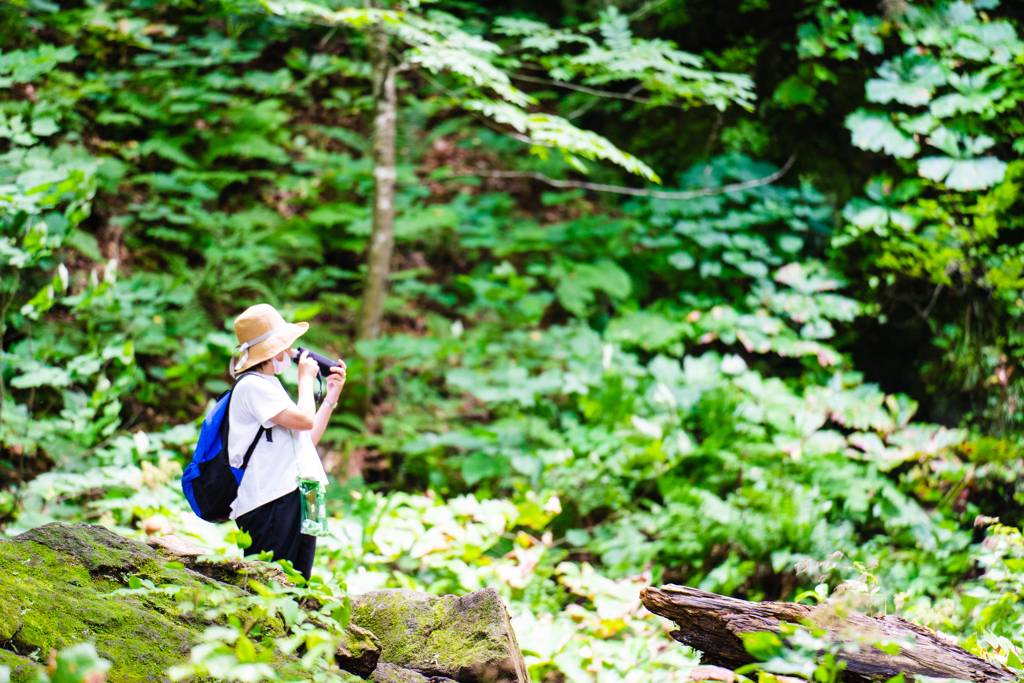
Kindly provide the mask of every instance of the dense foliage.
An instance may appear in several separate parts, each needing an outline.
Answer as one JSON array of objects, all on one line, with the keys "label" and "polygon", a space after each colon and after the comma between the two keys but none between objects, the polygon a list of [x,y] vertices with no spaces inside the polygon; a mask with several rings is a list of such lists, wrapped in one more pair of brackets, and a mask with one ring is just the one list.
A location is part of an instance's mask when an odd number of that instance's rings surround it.
[{"label": "dense foliage", "polygon": [[[673,0],[651,3],[509,3],[500,17],[485,3],[438,1],[379,10],[265,0],[17,1],[0,6],[0,514],[8,534],[54,519],[95,521],[128,533],[190,533],[221,553],[237,553],[235,534],[189,515],[176,483],[210,399],[228,387],[233,318],[249,304],[269,300],[292,321],[311,321],[310,345],[350,359],[350,378],[376,373],[377,383],[351,382],[321,448],[331,473],[332,535],[321,543],[316,572],[335,593],[391,586],[455,593],[496,585],[507,599],[535,679],[577,683],[683,679],[695,661],[635,599],[640,586],[671,581],[755,599],[849,600],[871,611],[895,611],[957,636],[970,649],[1019,667],[1022,489],[1024,253],[1020,241],[1024,16],[995,0],[862,3]],[[393,34],[398,58],[396,240],[382,336],[354,343],[375,185],[369,31],[380,22]],[[188,670],[240,678],[268,647],[227,629],[194,651]],[[795,673],[821,667],[811,633],[805,651],[774,652]]]}]

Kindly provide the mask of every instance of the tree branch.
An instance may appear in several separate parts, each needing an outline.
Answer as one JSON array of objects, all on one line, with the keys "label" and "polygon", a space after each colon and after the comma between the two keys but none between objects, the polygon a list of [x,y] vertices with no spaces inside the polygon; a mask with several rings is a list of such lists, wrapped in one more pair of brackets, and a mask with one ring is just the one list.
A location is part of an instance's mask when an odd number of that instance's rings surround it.
[{"label": "tree branch", "polygon": [[[594,106],[601,99],[594,97],[566,116],[566,120],[572,121],[573,119],[577,118]],[[643,89],[643,83],[636,85],[628,91],[627,95],[633,95]]]},{"label": "tree branch", "polygon": [[589,87],[566,82],[540,78],[518,74],[512,74],[510,77],[514,79],[529,82],[560,87],[600,97],[627,100],[645,104],[649,104],[653,102],[650,98],[636,97],[632,92],[628,93],[620,93],[612,91],[597,90]]},{"label": "tree branch", "polygon": [[493,179],[522,177],[534,179],[561,189],[580,189],[661,199],[678,200],[688,200],[706,196],[712,196],[760,187],[777,181],[787,173],[795,162],[797,154],[793,154],[779,170],[762,178],[710,188],[687,191],[666,191],[632,188],[613,185],[567,180],[556,180],[538,172],[520,171],[494,171],[483,173],[463,173],[450,176],[444,180],[470,176],[476,176]]},{"label": "tree branch", "polygon": [[[466,110],[470,115],[475,118],[487,127],[499,134],[504,135],[516,140],[530,145],[551,148],[556,147],[553,144],[536,140],[526,135],[514,131],[506,130],[490,119],[476,111]],[[459,96],[434,79],[424,69],[416,69],[416,72],[433,86],[446,94],[458,103]]]}]

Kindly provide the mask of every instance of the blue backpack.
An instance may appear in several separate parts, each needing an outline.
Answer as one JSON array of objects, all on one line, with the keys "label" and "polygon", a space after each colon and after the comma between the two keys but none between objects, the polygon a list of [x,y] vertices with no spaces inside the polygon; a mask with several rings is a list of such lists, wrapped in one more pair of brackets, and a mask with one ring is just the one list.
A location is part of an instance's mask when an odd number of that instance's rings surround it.
[{"label": "blue backpack", "polygon": [[[232,390],[221,395],[214,407],[204,419],[192,461],[186,468],[182,477],[182,489],[193,511],[203,520],[216,523],[229,520],[231,506],[237,496],[238,489],[255,448],[261,437],[265,434],[268,442],[272,442],[272,431],[261,426],[245,454],[241,468],[235,468],[230,465],[228,450],[228,417]],[[236,381],[236,385],[245,375],[240,375]]]}]

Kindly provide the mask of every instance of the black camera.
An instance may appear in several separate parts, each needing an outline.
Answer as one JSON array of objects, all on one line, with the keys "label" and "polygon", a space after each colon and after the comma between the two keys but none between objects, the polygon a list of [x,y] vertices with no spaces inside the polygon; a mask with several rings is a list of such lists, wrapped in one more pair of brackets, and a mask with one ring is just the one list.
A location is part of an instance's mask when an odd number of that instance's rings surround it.
[{"label": "black camera", "polygon": [[297,361],[303,352],[307,353],[309,358],[317,362],[319,369],[319,377],[324,378],[331,376],[331,367],[345,367],[343,361],[328,358],[303,347],[296,347],[294,355],[294,359]]}]

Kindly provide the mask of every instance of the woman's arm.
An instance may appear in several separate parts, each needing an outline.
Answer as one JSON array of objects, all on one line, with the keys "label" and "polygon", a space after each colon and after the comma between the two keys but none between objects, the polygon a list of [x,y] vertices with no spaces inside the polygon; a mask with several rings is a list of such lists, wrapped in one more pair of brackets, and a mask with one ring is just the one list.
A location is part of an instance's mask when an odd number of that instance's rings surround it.
[{"label": "woman's arm", "polygon": [[314,445],[318,445],[329,422],[333,410],[333,406],[329,405],[327,401],[324,401],[314,417],[311,435]]},{"label": "woman's arm", "polygon": [[345,363],[341,360],[341,366],[331,368],[331,373],[327,378],[327,386],[324,401],[314,417],[311,437],[315,445],[318,445],[328,424],[333,410],[336,406],[346,379],[346,370]]},{"label": "woman's arm", "polygon": [[314,428],[316,413],[313,391],[313,380],[319,371],[316,361],[308,358],[307,353],[303,352],[298,361],[298,401],[295,406],[291,406],[271,418],[273,422],[285,428],[302,431],[307,431]]}]

